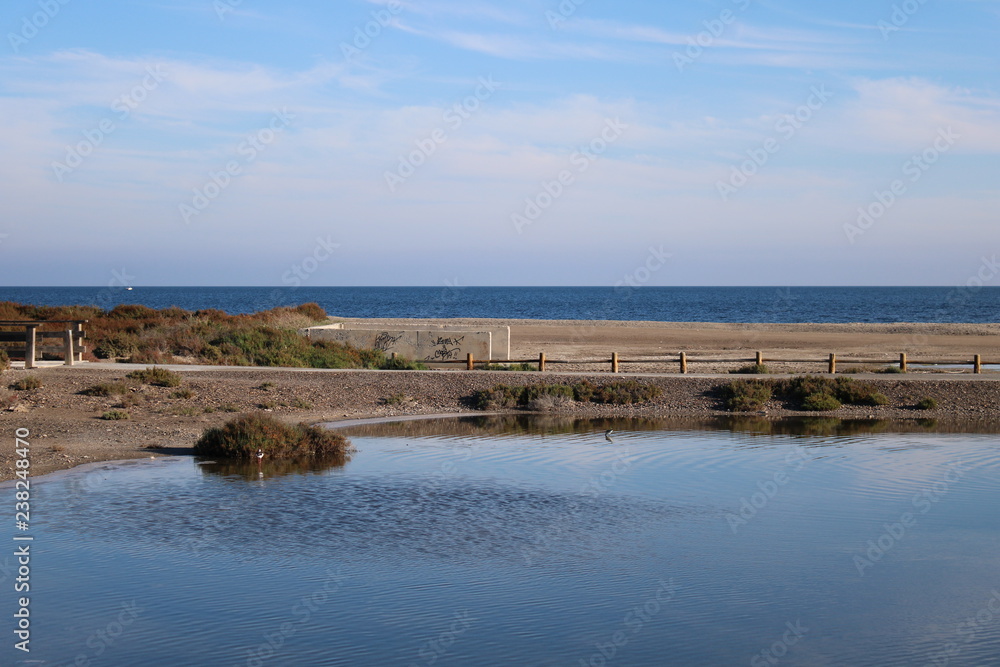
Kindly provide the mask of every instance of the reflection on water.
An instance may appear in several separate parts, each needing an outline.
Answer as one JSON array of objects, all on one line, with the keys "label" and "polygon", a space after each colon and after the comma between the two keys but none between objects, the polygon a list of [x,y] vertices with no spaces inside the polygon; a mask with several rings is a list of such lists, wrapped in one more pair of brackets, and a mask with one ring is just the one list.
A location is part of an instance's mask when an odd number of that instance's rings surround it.
[{"label": "reflection on water", "polygon": [[279,459],[265,458],[261,460],[219,459],[201,459],[199,468],[204,473],[228,477],[233,476],[248,480],[254,480],[311,473],[316,474],[332,469],[344,467],[351,459],[351,454],[347,452],[336,452],[324,457],[311,457],[299,459]]},{"label": "reflection on water", "polygon": [[[236,463],[171,459],[115,468],[107,465],[31,486],[38,585],[32,590],[33,658],[52,664],[155,665],[650,665],[842,665],[929,664],[950,644],[960,647],[948,664],[996,664],[1000,649],[1000,615],[989,606],[1000,564],[1000,451],[995,434],[934,432],[928,423],[857,420],[594,420],[516,415],[354,426],[347,431],[358,451],[320,464],[272,461]],[[138,610],[126,628],[114,625],[125,607]],[[0,648],[0,664],[18,660],[9,644]],[[761,657],[763,651],[781,651],[778,664]],[[116,632],[113,642],[95,640],[110,627]],[[973,632],[963,624],[986,609]],[[795,642],[781,646],[789,627],[796,628]]]}]

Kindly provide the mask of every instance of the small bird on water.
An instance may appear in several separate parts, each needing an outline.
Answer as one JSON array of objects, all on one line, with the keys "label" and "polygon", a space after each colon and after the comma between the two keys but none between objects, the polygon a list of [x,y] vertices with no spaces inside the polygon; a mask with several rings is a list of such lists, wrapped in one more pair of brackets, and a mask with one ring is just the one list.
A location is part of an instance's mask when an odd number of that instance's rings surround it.
[{"label": "small bird on water", "polygon": [[607,429],[605,433],[605,439],[610,442],[614,442],[614,440],[610,437],[613,432],[613,429]]},{"label": "small bird on water", "polygon": [[259,448],[256,455],[258,460],[262,460],[264,456],[263,450]]}]

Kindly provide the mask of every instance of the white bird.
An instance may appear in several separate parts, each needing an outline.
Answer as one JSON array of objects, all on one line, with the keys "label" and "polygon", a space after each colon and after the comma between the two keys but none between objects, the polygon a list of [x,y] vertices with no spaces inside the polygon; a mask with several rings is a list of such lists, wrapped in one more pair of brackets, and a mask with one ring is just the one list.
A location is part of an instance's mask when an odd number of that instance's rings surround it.
[{"label": "white bird", "polygon": [[256,455],[258,460],[262,460],[264,456],[263,450],[259,448]]}]

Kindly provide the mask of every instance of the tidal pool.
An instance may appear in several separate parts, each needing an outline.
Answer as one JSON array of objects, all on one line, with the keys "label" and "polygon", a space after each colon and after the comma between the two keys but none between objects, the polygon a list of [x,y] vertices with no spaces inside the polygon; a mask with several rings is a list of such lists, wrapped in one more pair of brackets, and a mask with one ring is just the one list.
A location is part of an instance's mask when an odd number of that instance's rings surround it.
[{"label": "tidal pool", "polygon": [[[929,423],[811,421],[674,421],[480,417],[356,426],[346,429],[358,451],[313,470],[267,462],[261,468],[176,458],[91,467],[36,481],[32,488],[31,653],[14,650],[14,594],[5,595],[3,665],[594,665],[1000,665],[1000,447],[993,433],[945,432]],[[0,573],[9,592],[18,573],[11,546]],[[13,488],[4,491],[13,509]]]}]

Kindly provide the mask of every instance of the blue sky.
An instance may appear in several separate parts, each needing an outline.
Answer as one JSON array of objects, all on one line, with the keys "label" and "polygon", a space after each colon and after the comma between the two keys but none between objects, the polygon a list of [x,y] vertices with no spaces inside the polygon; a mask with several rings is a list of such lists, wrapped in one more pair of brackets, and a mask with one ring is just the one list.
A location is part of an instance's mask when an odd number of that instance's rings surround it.
[{"label": "blue sky", "polygon": [[0,111],[5,119],[0,170],[0,285],[105,285],[124,270],[134,285],[614,285],[625,277],[646,285],[955,285],[967,283],[1000,248],[997,220],[1000,137],[1000,2],[989,0],[844,1],[836,3],[746,0],[665,3],[588,0],[265,2],[253,0],[155,2],[20,0],[5,3],[0,50]]}]

